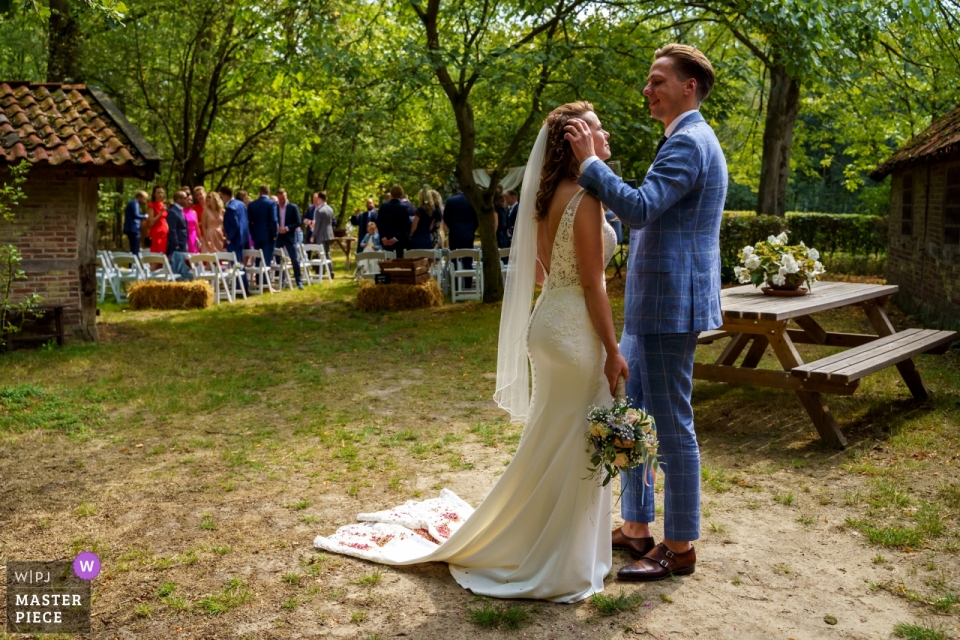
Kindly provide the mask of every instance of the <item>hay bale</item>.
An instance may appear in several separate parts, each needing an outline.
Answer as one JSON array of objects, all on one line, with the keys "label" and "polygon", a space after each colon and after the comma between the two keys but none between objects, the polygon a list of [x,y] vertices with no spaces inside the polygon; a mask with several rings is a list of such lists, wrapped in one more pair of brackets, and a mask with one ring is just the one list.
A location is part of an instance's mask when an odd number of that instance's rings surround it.
[{"label": "hay bale", "polygon": [[135,283],[129,288],[128,295],[130,306],[132,310],[147,309],[175,310],[194,309],[203,309],[211,306],[214,301],[213,289],[207,281],[175,282],[144,281]]},{"label": "hay bale", "polygon": [[369,280],[361,280],[357,300],[359,309],[363,311],[372,311],[387,310],[391,311],[442,306],[443,298],[439,286],[435,280],[431,279],[426,282],[418,285],[398,284],[385,284],[377,285]]}]

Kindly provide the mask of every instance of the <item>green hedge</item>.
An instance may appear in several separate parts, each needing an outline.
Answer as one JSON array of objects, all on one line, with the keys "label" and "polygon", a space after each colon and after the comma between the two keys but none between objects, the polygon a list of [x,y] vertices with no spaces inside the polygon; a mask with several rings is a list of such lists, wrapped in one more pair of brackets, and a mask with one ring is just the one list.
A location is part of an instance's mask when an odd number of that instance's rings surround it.
[{"label": "green hedge", "polygon": [[843,214],[788,212],[785,219],[742,211],[725,211],[721,225],[720,240],[722,261],[725,272],[732,272],[733,267],[739,265],[741,248],[786,230],[790,235],[790,244],[804,242],[807,246],[817,248],[829,263],[829,257],[838,252],[846,255],[865,258],[870,256],[879,257],[887,252],[887,217],[856,214]]}]

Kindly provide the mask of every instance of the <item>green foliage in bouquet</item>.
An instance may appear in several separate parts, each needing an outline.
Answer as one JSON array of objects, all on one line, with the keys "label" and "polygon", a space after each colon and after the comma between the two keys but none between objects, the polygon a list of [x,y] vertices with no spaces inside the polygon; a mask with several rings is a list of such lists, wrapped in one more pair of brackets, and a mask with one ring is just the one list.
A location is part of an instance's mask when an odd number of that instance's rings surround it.
[{"label": "green foliage in bouquet", "polygon": [[592,407],[587,417],[589,427],[587,438],[592,447],[591,465],[588,469],[591,478],[596,478],[602,471],[604,475],[602,485],[606,486],[623,470],[645,465],[649,471],[656,473],[660,468],[657,451],[659,447],[655,423],[652,416],[643,411],[631,408],[625,400],[615,400],[611,407]]},{"label": "green foliage in bouquet", "polygon": [[787,245],[788,234],[784,232],[776,236],[770,235],[766,241],[757,242],[755,246],[745,246],[741,251],[741,265],[733,269],[738,280],[742,284],[751,283],[757,287],[765,283],[777,288],[797,288],[805,282],[809,288],[825,270],[819,259],[820,255],[817,249],[806,247],[802,241],[799,245]]}]

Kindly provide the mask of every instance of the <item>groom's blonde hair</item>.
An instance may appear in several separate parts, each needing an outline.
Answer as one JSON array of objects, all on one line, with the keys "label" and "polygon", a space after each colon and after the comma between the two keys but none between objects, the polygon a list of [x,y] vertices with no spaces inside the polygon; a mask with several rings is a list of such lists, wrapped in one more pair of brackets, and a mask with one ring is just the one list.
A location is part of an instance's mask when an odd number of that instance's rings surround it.
[{"label": "groom's blonde hair", "polygon": [[656,50],[654,54],[656,60],[667,56],[672,59],[674,69],[682,81],[693,77],[697,83],[696,91],[698,100],[701,104],[710,94],[715,83],[715,73],[711,63],[703,53],[693,46],[675,43],[671,43]]}]

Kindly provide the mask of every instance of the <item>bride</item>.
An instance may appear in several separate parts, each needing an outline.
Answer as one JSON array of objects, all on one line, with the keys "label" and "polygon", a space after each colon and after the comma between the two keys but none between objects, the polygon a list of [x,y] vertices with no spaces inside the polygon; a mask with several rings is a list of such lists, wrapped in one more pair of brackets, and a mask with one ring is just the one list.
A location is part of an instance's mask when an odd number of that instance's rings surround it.
[{"label": "bride", "polygon": [[[603,590],[603,580],[611,568],[611,489],[588,477],[589,456],[585,436],[589,406],[610,403],[618,376],[628,377],[628,367],[618,348],[603,272],[615,249],[615,233],[603,216],[600,203],[576,184],[580,166],[564,136],[566,123],[572,116],[588,122],[601,160],[611,156],[606,134],[589,102],[574,102],[555,109],[547,117],[528,160],[510,257],[499,335],[496,402],[525,426],[517,452],[492,490],[475,511],[446,488],[437,498],[357,517],[363,523],[345,526],[329,537],[318,536],[314,543],[317,548],[393,565],[446,561],[456,582],[477,594],[502,598],[527,598],[573,603]],[[531,313],[535,281],[544,287]]]}]

